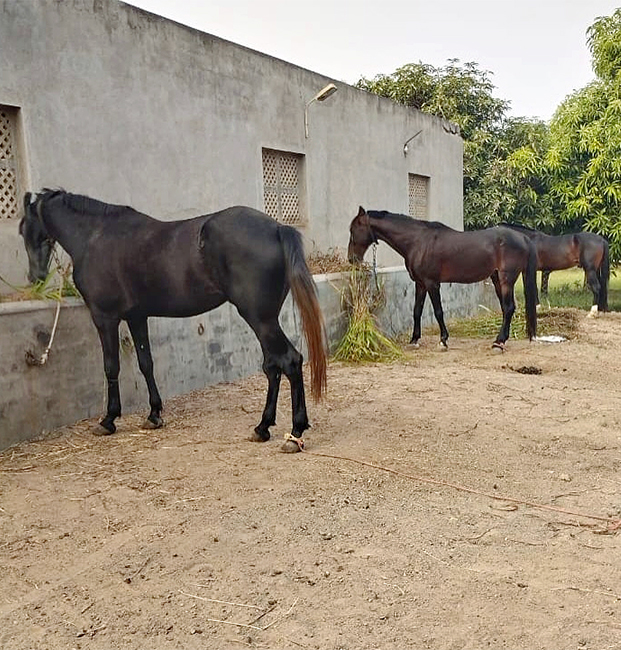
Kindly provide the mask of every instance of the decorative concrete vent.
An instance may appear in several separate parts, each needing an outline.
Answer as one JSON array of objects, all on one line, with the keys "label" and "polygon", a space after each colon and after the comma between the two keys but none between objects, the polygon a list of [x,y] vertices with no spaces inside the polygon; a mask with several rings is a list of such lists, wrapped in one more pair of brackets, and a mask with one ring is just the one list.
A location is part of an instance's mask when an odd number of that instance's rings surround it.
[{"label": "decorative concrete vent", "polygon": [[263,167],[264,195],[264,208],[266,213],[281,223],[293,226],[300,226],[304,222],[300,207],[300,184],[302,161],[302,155],[268,149],[263,149],[262,155]]},{"label": "decorative concrete vent", "polygon": [[428,188],[429,178],[424,176],[413,174],[409,174],[409,215],[415,218],[424,220],[428,220]]},{"label": "decorative concrete vent", "polygon": [[18,217],[18,194],[15,138],[16,110],[0,105],[0,220]]}]

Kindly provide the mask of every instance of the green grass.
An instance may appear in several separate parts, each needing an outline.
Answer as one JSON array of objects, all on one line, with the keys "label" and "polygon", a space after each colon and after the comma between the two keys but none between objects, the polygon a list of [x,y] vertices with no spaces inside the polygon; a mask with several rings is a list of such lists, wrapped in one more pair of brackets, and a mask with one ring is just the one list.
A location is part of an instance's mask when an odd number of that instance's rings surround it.
[{"label": "green grass", "polygon": [[[588,311],[593,303],[593,296],[589,288],[584,286],[584,272],[579,267],[550,273],[549,296],[542,299],[542,305],[553,307],[573,307]],[[611,273],[609,283],[608,300],[610,311],[621,311],[621,269]],[[523,288],[520,280],[516,286],[516,295],[521,301],[523,294]]]}]

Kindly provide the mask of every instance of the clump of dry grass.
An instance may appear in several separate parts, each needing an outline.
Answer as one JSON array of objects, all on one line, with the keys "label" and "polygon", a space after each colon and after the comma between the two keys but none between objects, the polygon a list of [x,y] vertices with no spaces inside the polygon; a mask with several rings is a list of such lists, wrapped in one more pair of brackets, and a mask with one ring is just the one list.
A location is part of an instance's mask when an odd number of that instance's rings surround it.
[{"label": "clump of dry grass", "polygon": [[[560,335],[566,338],[574,338],[577,333],[579,322],[583,313],[576,309],[570,308],[541,308],[538,312],[538,323],[537,332],[538,336],[551,335]],[[469,338],[491,338],[496,335],[502,323],[502,314],[498,311],[489,311],[473,318],[451,320],[450,327],[451,336]],[[518,308],[513,317],[511,325],[511,339],[526,339],[526,320],[523,308]]]},{"label": "clump of dry grass", "polygon": [[348,282],[343,290],[342,298],[345,308],[349,315],[348,327],[334,354],[334,359],[338,361],[358,362],[383,362],[392,361],[403,356],[402,349],[379,330],[374,314],[384,304],[385,298],[383,288],[372,282],[371,274],[367,266],[352,266],[350,272]]},{"label": "clump of dry grass", "polygon": [[330,248],[327,252],[314,251],[308,256],[307,261],[308,266],[312,274],[323,274],[343,272],[351,270],[351,265],[346,258],[344,253],[339,248]]}]

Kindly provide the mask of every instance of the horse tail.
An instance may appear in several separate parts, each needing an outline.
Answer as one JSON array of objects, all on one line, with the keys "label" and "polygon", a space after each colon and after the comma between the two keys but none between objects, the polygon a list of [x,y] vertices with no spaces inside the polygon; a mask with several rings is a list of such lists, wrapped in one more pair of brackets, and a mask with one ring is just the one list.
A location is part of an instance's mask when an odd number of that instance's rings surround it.
[{"label": "horse tail", "polygon": [[608,241],[604,238],[604,250],[602,262],[597,272],[600,285],[600,289],[598,299],[598,311],[608,311],[608,288],[610,272],[609,245]]},{"label": "horse tail", "polygon": [[325,395],[327,380],[327,340],[323,316],[319,305],[316,286],[305,259],[303,249],[302,239],[300,233],[292,227],[284,225],[278,225],[278,234],[283,249],[286,265],[286,274],[293,298],[300,312],[302,320],[302,328],[307,345],[311,375],[311,393],[315,400],[319,400]]},{"label": "horse tail", "polygon": [[529,239],[525,239],[528,243],[528,258],[526,268],[523,272],[523,282],[525,298],[526,325],[527,333],[529,340],[536,338],[537,330],[537,254],[535,244]]}]

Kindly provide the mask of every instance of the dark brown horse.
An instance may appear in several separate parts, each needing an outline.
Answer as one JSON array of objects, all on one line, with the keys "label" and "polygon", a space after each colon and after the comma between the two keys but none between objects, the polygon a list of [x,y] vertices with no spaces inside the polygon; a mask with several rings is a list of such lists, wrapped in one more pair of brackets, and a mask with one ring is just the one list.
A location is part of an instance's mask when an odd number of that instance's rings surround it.
[{"label": "dark brown horse", "polygon": [[610,269],[608,241],[602,236],[589,232],[582,232],[553,236],[521,225],[511,224],[502,224],[525,234],[534,243],[537,253],[537,269],[546,272],[577,267],[584,269],[587,282],[593,294],[593,305],[590,312],[608,311],[608,289]]},{"label": "dark brown horse", "polygon": [[351,262],[361,261],[369,246],[383,240],[403,257],[409,274],[416,286],[414,312],[414,325],[411,344],[417,345],[421,334],[421,317],[426,295],[430,295],[436,319],[440,328],[441,346],[446,347],[449,334],[444,321],[440,292],[441,282],[474,283],[491,277],[503,314],[502,325],[493,347],[503,349],[510,333],[510,324],[515,309],[514,286],[519,274],[523,275],[525,299],[527,334],[531,341],[536,335],[536,254],[534,246],[527,237],[511,229],[499,227],[469,232],[458,231],[438,222],[426,222],[403,215],[380,211],[366,211],[360,206],[358,214],[351,223],[348,256]]},{"label": "dark brown horse", "polygon": [[151,428],[162,427],[162,402],[154,377],[147,322],[149,316],[186,317],[209,311],[228,301],[232,303],[257,335],[264,356],[263,369],[268,379],[267,399],[262,418],[250,439],[263,442],[270,438],[269,426],[274,425],[281,374],[290,380],[293,421],[292,432],[282,449],[297,452],[302,446],[301,437],[308,425],[302,370],[302,357],[282,331],[277,318],[290,288],[300,311],[309,353],[312,394],[319,399],[325,390],[327,357],[324,326],[313,280],[304,258],[300,234],[293,228],[279,224],[268,216],[249,207],[236,207],[188,220],[161,222],[127,207],[108,204],[62,191],[43,190],[32,200],[29,192],[24,197],[25,216],[19,224],[29,259],[29,279],[34,281],[46,278],[52,249],[56,241],[72,257],[74,282],[89,309],[101,342],[108,389],[107,413],[100,423],[100,433],[110,434],[116,431],[114,421],[121,413],[119,386],[119,322],[127,321],[135,345],[140,369],[147,383],[151,410],[145,425]]}]

